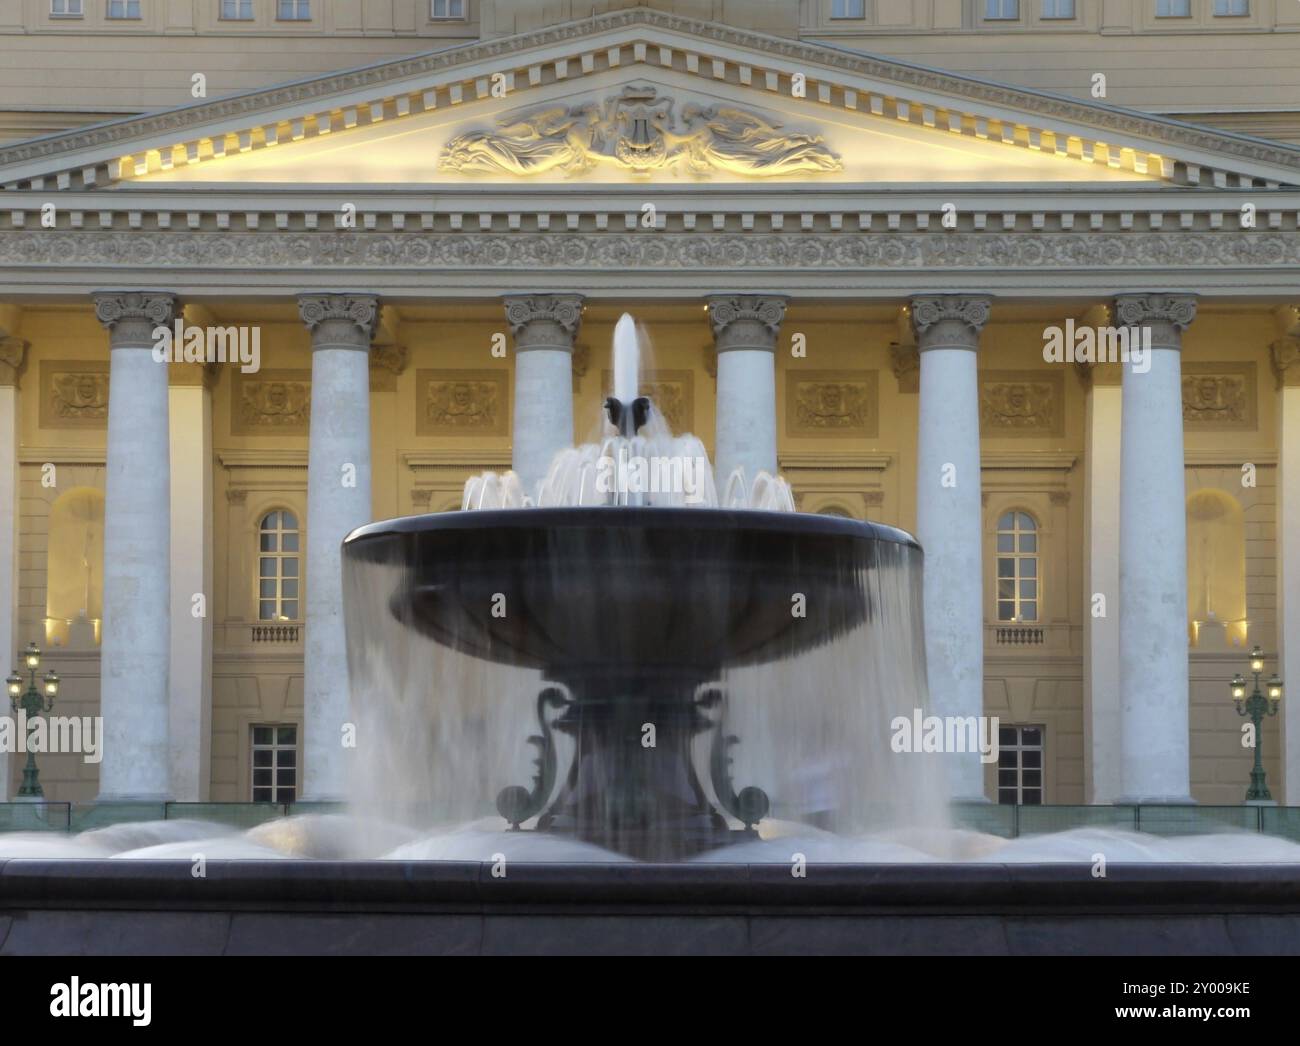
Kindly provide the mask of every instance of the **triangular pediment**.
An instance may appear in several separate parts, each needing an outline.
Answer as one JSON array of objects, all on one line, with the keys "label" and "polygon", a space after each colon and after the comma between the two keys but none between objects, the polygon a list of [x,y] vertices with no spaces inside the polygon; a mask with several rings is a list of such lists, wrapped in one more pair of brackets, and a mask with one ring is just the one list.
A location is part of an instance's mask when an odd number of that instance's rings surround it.
[{"label": "triangular pediment", "polygon": [[857,52],[777,38],[637,8],[521,35],[477,43],[19,143],[0,150],[0,184],[9,189],[191,188],[195,186],[428,185],[452,189],[507,184],[762,182],[890,186],[1090,183],[1270,188],[1300,184],[1300,149],[1116,108],[962,77]]}]

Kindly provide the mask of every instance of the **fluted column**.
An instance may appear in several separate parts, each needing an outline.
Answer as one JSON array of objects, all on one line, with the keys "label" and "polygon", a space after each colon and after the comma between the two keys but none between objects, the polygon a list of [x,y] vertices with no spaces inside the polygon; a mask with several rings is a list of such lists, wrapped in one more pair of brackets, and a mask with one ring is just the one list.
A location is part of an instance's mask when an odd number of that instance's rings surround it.
[{"label": "fluted column", "polygon": [[100,683],[104,736],[98,800],[158,801],[170,797],[169,707],[170,605],[170,515],[168,363],[153,359],[153,329],[171,324],[177,299],[169,293],[109,291],[93,295],[97,317],[109,332],[111,358],[108,415]]},{"label": "fluted column", "polygon": [[572,353],[583,310],[583,296],[575,294],[507,296],[504,300],[506,318],[514,338],[515,355],[512,446],[512,467],[527,494],[534,499],[556,453],[574,444],[572,396]]},{"label": "fluted column", "polygon": [[[990,315],[990,299],[979,296],[938,296],[915,298],[910,305],[920,359],[920,390],[917,474],[917,536],[924,550],[923,590],[927,670],[931,713],[941,716],[977,717],[983,714],[983,639],[980,442],[976,359],[980,334]],[[947,780],[950,796],[960,802],[984,799],[983,767],[977,752],[947,754]]]},{"label": "fluted column", "polygon": [[[18,508],[20,497],[17,456],[20,432],[18,374],[25,356],[26,343],[12,334],[0,322],[0,666],[5,674],[17,664],[11,661],[21,646],[17,632],[18,588]],[[10,764],[8,750],[0,750],[0,802],[8,801]],[[9,712],[7,706],[0,711]]]},{"label": "fluted column", "polygon": [[1130,341],[1150,335],[1150,359],[1125,366],[1122,384],[1119,607],[1120,699],[1123,802],[1190,802],[1189,711],[1186,521],[1181,373],[1181,336],[1195,316],[1196,300],[1192,295],[1137,294],[1118,296],[1115,301],[1116,324],[1130,329]]},{"label": "fluted column", "polygon": [[716,295],[708,298],[709,317],[717,351],[717,390],[715,444],[715,480],[720,496],[725,495],[727,484],[735,469],[743,469],[747,485],[752,483],[758,471],[777,473],[775,359],[776,342],[788,299],[775,295]]},{"label": "fluted column", "polygon": [[372,519],[369,394],[369,354],[378,311],[378,298],[361,294],[303,294],[298,299],[300,316],[311,333],[312,355],[311,419],[309,432],[304,697],[304,734],[303,801],[340,801],[347,788],[343,729],[351,719],[342,604],[341,543],[349,532]]}]

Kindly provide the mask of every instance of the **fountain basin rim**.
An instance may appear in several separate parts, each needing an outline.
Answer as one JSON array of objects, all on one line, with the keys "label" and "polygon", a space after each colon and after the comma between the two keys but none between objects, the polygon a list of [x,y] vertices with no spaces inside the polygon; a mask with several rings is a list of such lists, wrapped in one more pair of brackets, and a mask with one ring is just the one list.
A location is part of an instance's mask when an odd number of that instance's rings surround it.
[{"label": "fountain basin rim", "polygon": [[606,528],[673,527],[696,531],[741,529],[750,531],[791,532],[832,537],[848,537],[893,543],[921,549],[916,537],[903,530],[881,523],[808,513],[704,508],[587,506],[571,507],[456,511],[391,518],[360,526],[347,535],[342,544],[358,551],[361,543],[403,534],[415,534],[442,530],[521,529],[587,527],[596,524]]}]

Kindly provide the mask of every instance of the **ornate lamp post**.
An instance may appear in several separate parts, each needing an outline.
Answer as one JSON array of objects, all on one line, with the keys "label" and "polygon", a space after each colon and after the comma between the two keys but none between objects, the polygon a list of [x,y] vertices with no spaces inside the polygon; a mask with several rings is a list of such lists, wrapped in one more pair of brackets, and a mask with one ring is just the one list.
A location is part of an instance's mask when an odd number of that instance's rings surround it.
[{"label": "ornate lamp post", "polygon": [[[59,684],[59,676],[52,670],[47,671],[43,677],[44,695],[37,689],[36,675],[40,662],[41,652],[34,642],[29,644],[24,653],[24,663],[29,675],[28,687],[23,692],[23,678],[17,670],[12,671],[6,681],[12,709],[16,714],[20,709],[26,714],[29,734],[35,726],[35,717],[52,709]],[[22,781],[18,794],[18,799],[39,799],[44,797],[34,753],[29,743]]]},{"label": "ornate lamp post", "polygon": [[1266,683],[1267,697],[1260,689],[1260,678],[1264,670],[1263,650],[1257,645],[1251,651],[1250,667],[1254,680],[1253,692],[1247,698],[1245,678],[1239,673],[1231,680],[1230,689],[1239,715],[1250,717],[1255,729],[1254,765],[1250,775],[1250,782],[1245,801],[1271,801],[1272,797],[1267,786],[1262,761],[1261,726],[1265,714],[1271,716],[1276,715],[1283,693],[1283,682],[1275,673]]}]

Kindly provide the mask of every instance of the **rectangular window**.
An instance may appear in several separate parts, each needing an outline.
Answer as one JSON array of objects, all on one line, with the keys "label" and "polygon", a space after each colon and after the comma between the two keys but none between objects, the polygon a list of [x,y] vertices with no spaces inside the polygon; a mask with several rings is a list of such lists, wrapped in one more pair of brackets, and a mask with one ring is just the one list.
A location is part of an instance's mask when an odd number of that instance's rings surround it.
[{"label": "rectangular window", "polygon": [[287,803],[296,801],[297,763],[297,726],[293,724],[259,724],[251,726],[251,798],[253,802]]},{"label": "rectangular window", "polygon": [[83,17],[83,0],[51,0],[51,15],[55,17]]},{"label": "rectangular window", "polygon": [[1190,17],[1191,13],[1190,6],[1190,0],[1157,0],[1156,11],[1156,17]]},{"label": "rectangular window", "polygon": [[998,782],[998,800],[1000,804],[1023,805],[1042,805],[1044,798],[1044,746],[1045,728],[1038,725],[1000,725],[999,730]]},{"label": "rectangular window", "polygon": [[985,20],[1015,20],[1020,17],[1019,0],[986,0],[985,7]]},{"label": "rectangular window", "polygon": [[435,20],[458,20],[465,18],[464,0],[431,0],[431,18]]},{"label": "rectangular window", "polygon": [[834,19],[863,19],[865,15],[865,0],[833,0],[831,16]]},{"label": "rectangular window", "polygon": [[252,0],[221,0],[221,12],[220,17],[225,20],[253,20]]},{"label": "rectangular window", "polygon": [[1218,16],[1249,16],[1249,0],[1214,0],[1213,15]]},{"label": "rectangular window", "polygon": [[141,18],[140,7],[140,0],[108,0],[108,8],[107,15],[109,19],[137,19]]},{"label": "rectangular window", "polygon": [[1075,5],[1074,0],[1043,0],[1042,18],[1047,19],[1073,19],[1075,15]]},{"label": "rectangular window", "polygon": [[277,16],[279,20],[311,20],[310,0],[278,0]]}]

